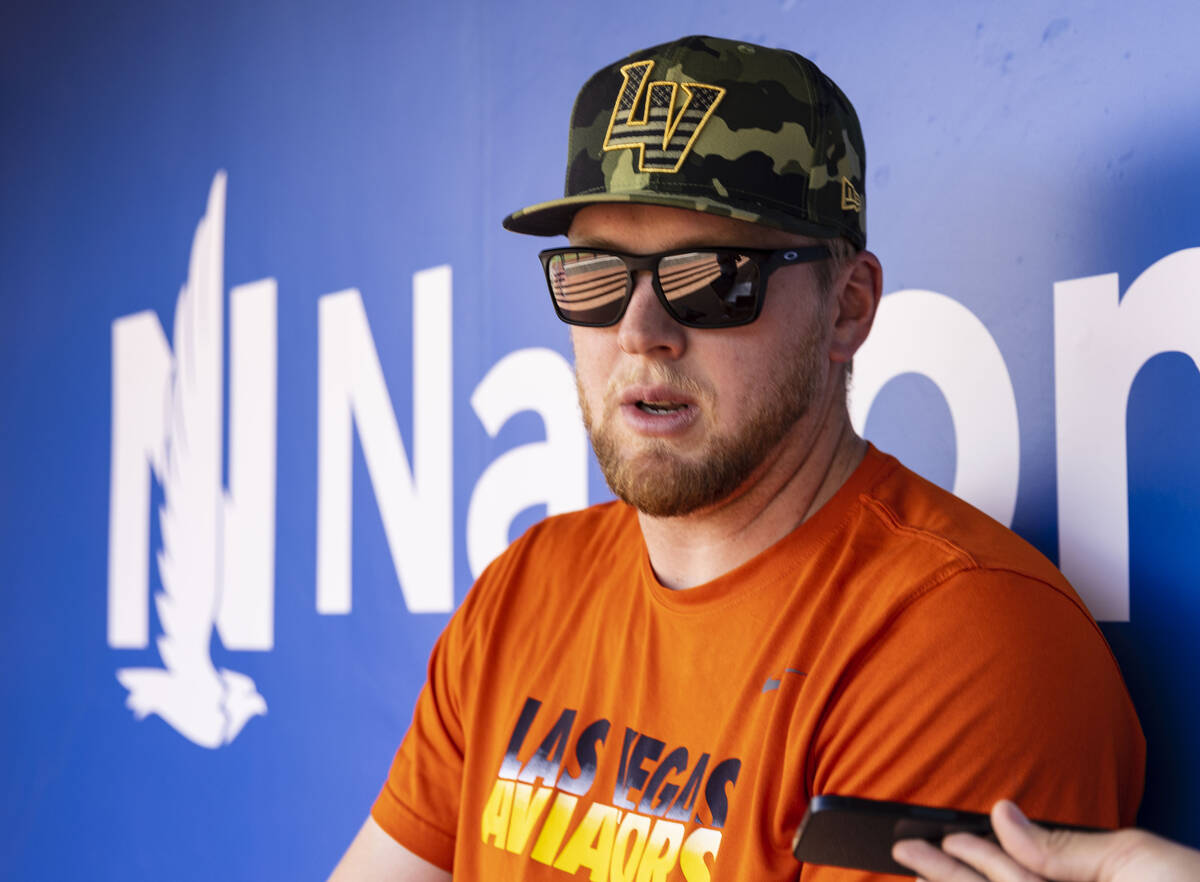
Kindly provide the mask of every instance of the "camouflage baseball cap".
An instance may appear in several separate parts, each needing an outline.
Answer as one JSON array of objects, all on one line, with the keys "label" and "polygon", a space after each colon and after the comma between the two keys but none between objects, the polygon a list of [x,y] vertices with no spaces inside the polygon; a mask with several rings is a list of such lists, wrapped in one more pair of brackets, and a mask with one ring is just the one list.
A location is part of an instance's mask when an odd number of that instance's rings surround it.
[{"label": "camouflage baseball cap", "polygon": [[600,70],[583,85],[572,112],[564,197],[515,211],[502,222],[508,230],[538,235],[565,234],[575,213],[585,205],[604,202],[631,202],[677,207],[722,215],[818,237],[845,236],[860,248],[865,246],[864,146],[857,114],[841,90],[809,60],[793,52],[707,36],[692,36],[637,52]]}]

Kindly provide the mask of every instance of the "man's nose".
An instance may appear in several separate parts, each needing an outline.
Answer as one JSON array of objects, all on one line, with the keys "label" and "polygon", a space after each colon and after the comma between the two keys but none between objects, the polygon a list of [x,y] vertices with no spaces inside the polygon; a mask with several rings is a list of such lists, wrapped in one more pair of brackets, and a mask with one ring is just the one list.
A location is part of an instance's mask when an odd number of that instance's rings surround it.
[{"label": "man's nose", "polygon": [[652,274],[648,271],[637,271],[635,275],[634,289],[630,301],[618,326],[618,343],[622,350],[632,355],[652,355],[657,357],[678,358],[684,351],[686,340],[686,329],[669,315],[660,301],[653,287]]}]

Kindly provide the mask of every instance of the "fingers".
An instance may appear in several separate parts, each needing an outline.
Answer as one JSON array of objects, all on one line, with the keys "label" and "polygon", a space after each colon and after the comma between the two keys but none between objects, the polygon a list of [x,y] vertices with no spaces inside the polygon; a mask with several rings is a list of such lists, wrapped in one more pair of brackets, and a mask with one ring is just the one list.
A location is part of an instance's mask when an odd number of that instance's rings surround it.
[{"label": "fingers", "polygon": [[915,871],[921,879],[930,882],[986,882],[982,877],[935,846],[923,840],[910,839],[897,842],[893,847],[892,852],[893,859]]},{"label": "fingers", "polygon": [[1188,882],[1200,878],[1200,852],[1136,829],[1126,829],[1108,833],[1083,833],[1060,830],[1046,830],[1028,822],[1013,803],[1003,802],[993,807],[992,822],[1001,844],[1021,863],[1048,878],[1065,882]]},{"label": "fingers", "polygon": [[921,878],[930,882],[1046,882],[1015,861],[999,847],[990,841],[968,834],[952,834],[943,840],[941,849],[921,840],[904,840],[893,846],[893,859],[917,872]]},{"label": "fingers", "polygon": [[1017,862],[998,845],[989,840],[966,834],[953,834],[945,838],[942,843],[943,851],[960,862],[971,867],[990,882],[1046,882],[1041,877],[1036,875]]},{"label": "fingers", "polygon": [[1031,823],[1013,802],[1005,800],[996,804],[991,813],[993,828],[1003,848],[1025,866],[1048,877],[1065,882],[1089,882],[1100,879],[1102,866],[1108,858],[1114,834],[1083,834],[1064,830],[1049,831]]},{"label": "fingers", "polygon": [[896,843],[892,851],[893,859],[919,873],[928,882],[1130,882],[1193,882],[1200,879],[1200,852],[1140,830],[1128,829],[1110,833],[1085,833],[1063,830],[1047,830],[1028,821],[1012,802],[1002,801],[993,807],[991,819],[1001,846],[967,833],[946,836],[940,849],[924,841],[907,840]]}]

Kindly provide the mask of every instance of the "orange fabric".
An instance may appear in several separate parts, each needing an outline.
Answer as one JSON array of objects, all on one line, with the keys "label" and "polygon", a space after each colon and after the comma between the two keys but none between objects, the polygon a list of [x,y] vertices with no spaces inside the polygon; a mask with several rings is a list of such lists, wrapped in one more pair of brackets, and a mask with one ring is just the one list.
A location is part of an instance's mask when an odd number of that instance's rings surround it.
[{"label": "orange fabric", "polygon": [[[799,868],[789,850],[809,795],[830,793],[985,810],[999,797],[1015,797],[1031,816],[1099,826],[1132,823],[1141,795],[1145,742],[1116,665],[1095,623],[1060,574],[1026,542],[872,448],[845,486],[807,522],[763,554],[709,584],[675,593],[656,583],[633,511],[618,502],[547,520],[533,528],[488,568],[433,649],[427,684],[372,815],[394,838],[421,856],[469,880],[590,878],[596,880],[796,879]],[[869,879],[865,874],[807,865],[799,878],[815,882]]]}]

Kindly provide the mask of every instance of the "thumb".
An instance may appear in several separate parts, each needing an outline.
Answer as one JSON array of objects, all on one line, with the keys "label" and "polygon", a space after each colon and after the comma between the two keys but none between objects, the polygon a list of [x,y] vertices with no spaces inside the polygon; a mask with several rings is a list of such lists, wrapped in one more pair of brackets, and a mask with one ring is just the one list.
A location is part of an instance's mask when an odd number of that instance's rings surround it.
[{"label": "thumb", "polygon": [[1114,850],[1120,848],[1116,833],[1087,833],[1064,830],[1047,830],[1029,821],[1013,802],[1005,800],[994,805],[991,815],[993,828],[1003,848],[1022,865],[1044,877],[1062,882],[1109,882],[1110,876],[1102,875],[1102,871],[1111,867]]}]

